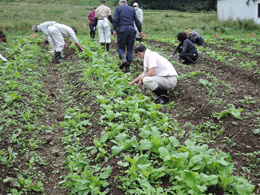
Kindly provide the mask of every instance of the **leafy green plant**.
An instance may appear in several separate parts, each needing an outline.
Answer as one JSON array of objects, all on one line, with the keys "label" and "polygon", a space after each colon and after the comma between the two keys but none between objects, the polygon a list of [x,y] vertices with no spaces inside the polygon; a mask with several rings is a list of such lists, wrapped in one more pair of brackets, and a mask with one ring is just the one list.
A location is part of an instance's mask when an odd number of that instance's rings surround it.
[{"label": "leafy green plant", "polygon": [[240,114],[243,110],[242,108],[236,109],[234,105],[233,104],[229,104],[228,107],[229,107],[228,109],[221,112],[222,113],[217,113],[215,112],[211,115],[214,117],[218,119],[219,120],[224,117],[230,116],[230,115],[235,118],[238,119],[242,120],[240,119],[242,119],[240,115]]}]

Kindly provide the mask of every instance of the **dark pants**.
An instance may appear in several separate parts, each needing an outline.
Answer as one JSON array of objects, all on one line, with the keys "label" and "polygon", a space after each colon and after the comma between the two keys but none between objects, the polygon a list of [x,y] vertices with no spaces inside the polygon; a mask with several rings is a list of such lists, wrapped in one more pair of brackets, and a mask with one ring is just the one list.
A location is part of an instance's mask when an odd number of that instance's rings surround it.
[{"label": "dark pants", "polygon": [[95,38],[95,34],[94,25],[89,23],[90,33],[90,38],[94,38],[93,39]]},{"label": "dark pants", "polygon": [[178,50],[179,54],[180,53],[179,57],[185,61],[185,63],[192,63],[192,61],[190,60],[196,61],[198,57],[198,54],[196,53],[192,54],[194,53],[182,53],[182,49],[180,47]]},{"label": "dark pants", "polygon": [[[118,31],[117,34],[118,49],[117,49],[119,56],[119,58],[122,54],[126,53],[127,57],[126,56],[127,62],[132,62],[133,56],[133,47],[135,43],[135,38],[136,32],[133,26],[121,26]],[[126,51],[127,49],[127,53]]]}]

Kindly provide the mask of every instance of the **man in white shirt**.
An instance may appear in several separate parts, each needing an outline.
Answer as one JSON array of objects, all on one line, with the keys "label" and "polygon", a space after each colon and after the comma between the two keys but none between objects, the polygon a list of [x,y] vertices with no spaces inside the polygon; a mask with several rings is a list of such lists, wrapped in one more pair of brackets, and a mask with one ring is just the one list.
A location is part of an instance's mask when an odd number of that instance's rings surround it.
[{"label": "man in white shirt", "polygon": [[55,24],[51,26],[49,26],[47,30],[54,43],[55,47],[55,61],[56,63],[60,63],[63,62],[61,55],[61,53],[64,48],[65,44],[63,36],[68,37],[70,37],[78,48],[82,51],[84,51],[84,50],[80,45],[78,40],[76,36],[77,31],[76,28],[67,26],[68,25],[60,24]]},{"label": "man in white shirt", "polygon": [[99,41],[102,47],[105,48],[106,46],[106,50],[109,51],[109,49],[111,41],[111,31],[109,21],[110,21],[112,25],[113,21],[111,14],[111,10],[109,7],[105,6],[106,1],[104,0],[100,0],[100,5],[95,11],[95,17],[94,26],[96,26],[98,27],[99,37]]},{"label": "man in white shirt", "polygon": [[35,32],[41,32],[46,35],[46,39],[45,43],[49,43],[51,48],[52,49],[48,52],[53,53],[55,51],[54,48],[54,44],[52,40],[47,31],[48,27],[53,25],[57,23],[58,22],[52,21],[48,21],[44,22],[38,25],[33,25],[32,27],[32,31]]},{"label": "man in white shirt", "polygon": [[[136,1],[133,5],[134,8],[138,18],[142,25],[143,19],[143,12],[141,8],[140,8],[138,3]],[[142,38],[139,36],[139,32],[135,24],[134,27],[136,31],[136,40],[140,42],[141,44]]]},{"label": "man in white shirt", "polygon": [[139,87],[145,86],[146,88],[151,90],[157,97],[155,101],[156,104],[165,104],[169,102],[169,99],[167,95],[167,90],[172,89],[176,86],[178,77],[178,75],[175,69],[171,63],[165,58],[157,53],[152,51],[148,49],[142,44],[139,44],[134,46],[133,51],[135,56],[143,60],[144,71],[136,78],[131,82],[129,84],[131,85],[135,83],[138,83]]}]

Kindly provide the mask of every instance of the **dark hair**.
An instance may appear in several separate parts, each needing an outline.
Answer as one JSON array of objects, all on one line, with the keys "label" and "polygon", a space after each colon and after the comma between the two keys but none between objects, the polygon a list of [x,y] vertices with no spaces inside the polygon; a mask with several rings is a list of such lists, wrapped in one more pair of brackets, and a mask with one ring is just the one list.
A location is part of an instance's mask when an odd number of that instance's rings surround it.
[{"label": "dark hair", "polygon": [[133,47],[133,51],[136,53],[141,52],[145,52],[146,51],[146,47],[142,44],[138,44]]},{"label": "dark hair", "polygon": [[0,42],[6,42],[6,36],[1,30],[2,33],[0,35]]},{"label": "dark hair", "polygon": [[100,0],[100,3],[105,3],[105,0]]},{"label": "dark hair", "polygon": [[75,27],[71,27],[75,33],[76,35],[77,33],[77,29]]},{"label": "dark hair", "polygon": [[179,32],[177,36],[177,39],[182,42],[186,39],[187,39],[187,36],[185,32]]}]

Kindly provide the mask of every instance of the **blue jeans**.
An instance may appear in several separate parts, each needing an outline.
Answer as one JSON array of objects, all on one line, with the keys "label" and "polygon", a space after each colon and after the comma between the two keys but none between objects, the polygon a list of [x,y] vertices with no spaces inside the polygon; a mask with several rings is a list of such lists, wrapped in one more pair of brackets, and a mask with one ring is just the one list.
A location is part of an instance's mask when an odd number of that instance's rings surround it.
[{"label": "blue jeans", "polygon": [[[118,31],[117,34],[118,49],[117,49],[119,56],[119,58],[122,54],[126,53],[127,57],[126,58],[128,62],[132,62],[133,56],[133,47],[135,43],[135,38],[136,32],[133,26],[121,26]],[[127,52],[124,51],[128,50],[127,51]]]}]

